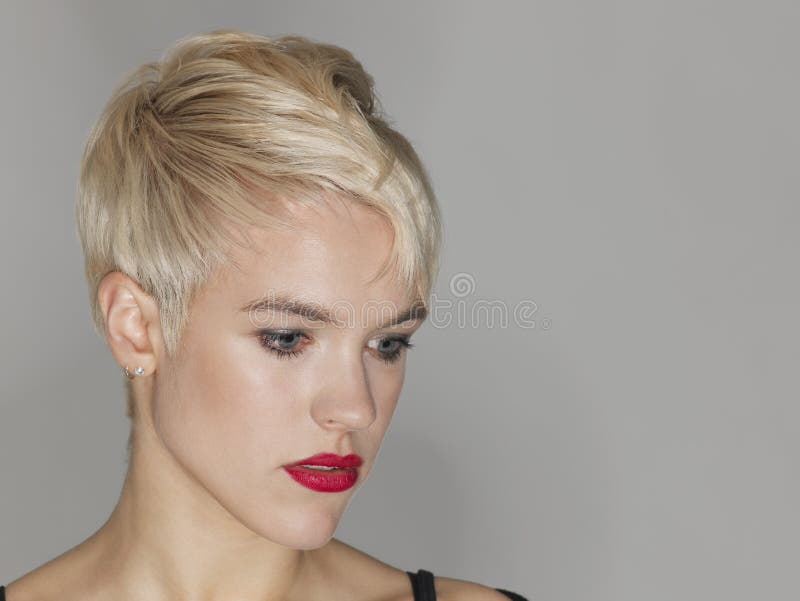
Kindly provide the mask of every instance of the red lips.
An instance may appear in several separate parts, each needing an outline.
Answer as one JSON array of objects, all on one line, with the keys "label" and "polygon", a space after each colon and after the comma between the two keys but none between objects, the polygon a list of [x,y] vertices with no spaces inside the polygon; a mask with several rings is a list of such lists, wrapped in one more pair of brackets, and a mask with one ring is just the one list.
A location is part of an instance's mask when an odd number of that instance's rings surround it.
[{"label": "red lips", "polygon": [[[357,468],[361,466],[362,460],[357,454],[350,454],[342,457],[334,453],[320,453],[282,467],[295,482],[307,488],[320,492],[341,492],[351,488],[355,485],[359,477],[359,472]],[[327,471],[319,468],[333,468]],[[300,467],[305,466],[317,466],[315,467]]]},{"label": "red lips", "polygon": [[345,456],[341,456],[337,454],[324,452],[316,454],[312,456],[284,466],[285,467],[292,467],[302,465],[313,465],[326,467],[345,468],[356,468],[361,466],[363,462],[360,456],[356,454],[349,454]]}]

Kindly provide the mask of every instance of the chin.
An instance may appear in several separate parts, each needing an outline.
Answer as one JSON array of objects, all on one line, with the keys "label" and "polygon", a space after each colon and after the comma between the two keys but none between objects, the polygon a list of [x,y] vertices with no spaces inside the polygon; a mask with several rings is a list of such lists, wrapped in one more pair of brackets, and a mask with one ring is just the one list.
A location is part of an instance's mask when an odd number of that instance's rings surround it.
[{"label": "chin", "polygon": [[288,548],[299,550],[313,550],[325,546],[334,535],[341,517],[339,513],[333,513],[322,504],[316,506],[312,505],[299,505],[292,508],[275,508],[271,511],[268,509],[246,520],[239,516],[239,521],[249,529],[264,538]]},{"label": "chin", "polygon": [[284,528],[279,529],[273,524],[262,536],[285,547],[297,550],[312,550],[320,548],[327,544],[335,534],[338,521],[332,522],[325,520],[313,520],[307,519],[300,519],[293,525],[284,524]]}]

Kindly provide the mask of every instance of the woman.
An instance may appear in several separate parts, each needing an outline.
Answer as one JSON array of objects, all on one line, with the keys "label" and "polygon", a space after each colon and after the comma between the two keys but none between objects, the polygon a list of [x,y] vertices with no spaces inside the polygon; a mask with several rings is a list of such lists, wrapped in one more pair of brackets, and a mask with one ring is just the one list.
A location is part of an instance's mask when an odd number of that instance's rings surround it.
[{"label": "woman", "polygon": [[77,217],[94,323],[124,373],[131,430],[128,442],[128,471],[117,505],[108,520],[87,540],[6,586],[5,600],[285,600],[289,601],[498,600],[523,597],[482,584],[398,569],[332,538],[344,510],[371,470],[401,390],[410,338],[426,318],[426,301],[438,269],[441,217],[428,178],[413,148],[376,111],[372,79],[347,50],[293,35],[274,39],[232,30],[218,30],[181,39],[157,62],[141,66],[116,90],[90,135],[81,164]]}]

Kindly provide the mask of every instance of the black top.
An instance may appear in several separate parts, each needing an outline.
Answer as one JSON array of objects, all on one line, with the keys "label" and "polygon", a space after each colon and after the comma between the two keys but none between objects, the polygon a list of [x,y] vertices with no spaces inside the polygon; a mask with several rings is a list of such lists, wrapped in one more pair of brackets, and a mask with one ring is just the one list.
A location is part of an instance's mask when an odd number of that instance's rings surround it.
[{"label": "black top", "polygon": [[[408,571],[406,572],[409,576],[411,581],[414,597],[414,601],[436,601],[436,594],[434,586],[434,577],[431,571],[420,569],[416,573]],[[496,590],[503,594],[513,601],[528,601],[526,598],[514,592],[499,588],[496,588]],[[0,601],[4,600],[0,596]]]},{"label": "black top", "polygon": [[[407,571],[411,581],[414,597],[414,601],[436,601],[436,595],[434,585],[434,578],[431,572],[420,568],[417,573]],[[513,601],[528,601],[527,599],[516,593],[504,589],[496,588],[496,590],[502,593]],[[6,601],[5,596],[5,586],[0,585],[0,601]]]}]

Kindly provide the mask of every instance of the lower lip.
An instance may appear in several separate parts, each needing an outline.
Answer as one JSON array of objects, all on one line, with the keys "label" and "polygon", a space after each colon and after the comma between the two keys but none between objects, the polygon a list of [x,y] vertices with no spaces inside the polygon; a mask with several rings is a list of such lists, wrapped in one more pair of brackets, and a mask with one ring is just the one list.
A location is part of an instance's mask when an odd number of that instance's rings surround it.
[{"label": "lower lip", "polygon": [[338,492],[346,490],[354,486],[358,478],[358,470],[355,468],[344,468],[326,471],[300,467],[284,467],[285,471],[298,483],[310,489],[321,492]]}]

